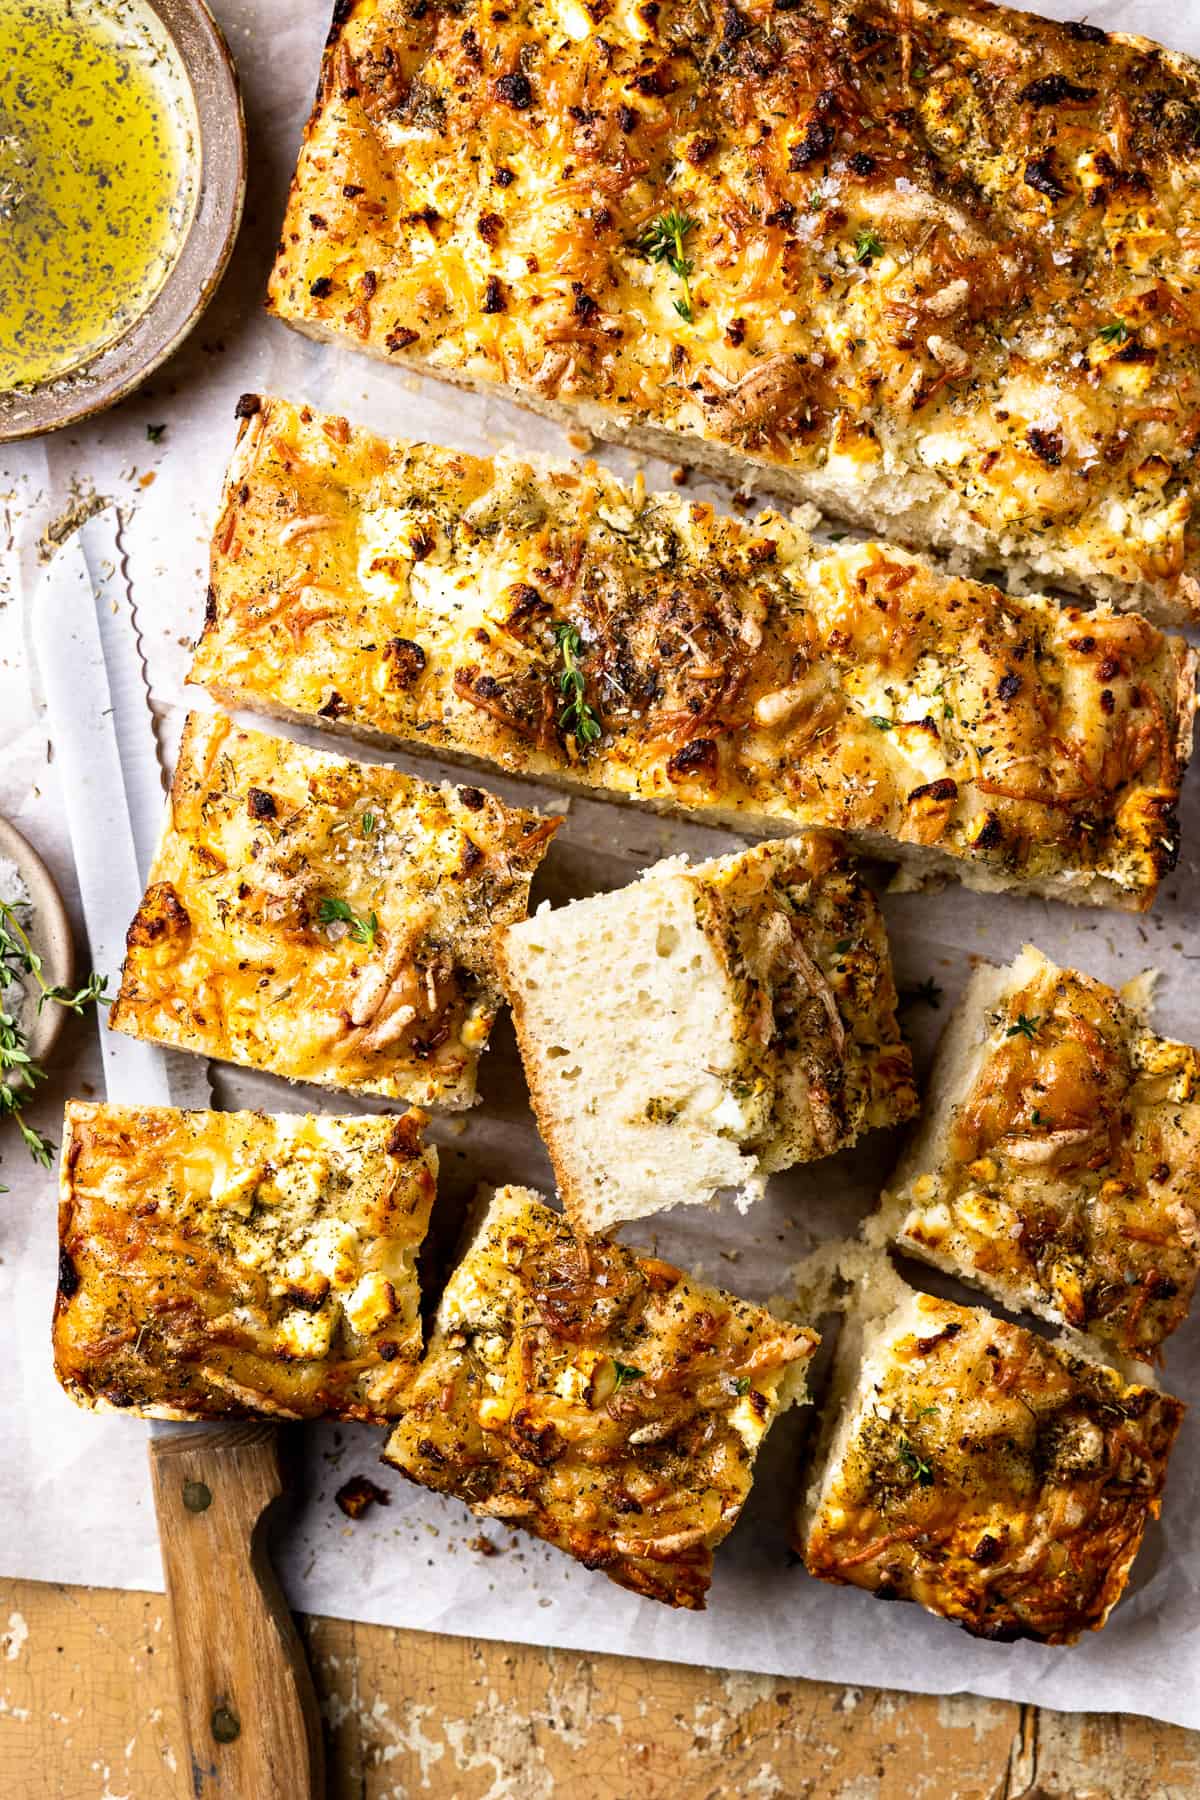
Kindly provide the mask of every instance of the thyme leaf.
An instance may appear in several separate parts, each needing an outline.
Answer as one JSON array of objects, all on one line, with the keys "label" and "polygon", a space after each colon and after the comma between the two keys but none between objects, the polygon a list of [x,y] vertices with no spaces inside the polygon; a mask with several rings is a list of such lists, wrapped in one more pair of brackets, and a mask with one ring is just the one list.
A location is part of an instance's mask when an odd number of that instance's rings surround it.
[{"label": "thyme leaf", "polygon": [[1097,334],[1100,340],[1105,343],[1125,343],[1131,335],[1129,328],[1123,319],[1118,318],[1100,328]]},{"label": "thyme leaf", "polygon": [[630,1365],[613,1358],[613,1364],[616,1376],[614,1392],[618,1391],[629,1382],[644,1378],[644,1371],[634,1365]]},{"label": "thyme leaf", "polygon": [[690,278],[694,271],[694,263],[686,253],[687,238],[698,228],[698,221],[693,217],[672,209],[662,214],[645,228],[637,246],[650,262],[666,264],[682,282],[683,296],[673,302],[675,311],[686,322],[691,323],[695,317]]},{"label": "thyme leaf", "polygon": [[318,909],[319,923],[326,924],[341,922],[348,926],[350,935],[356,942],[373,949],[380,927],[377,915],[373,910],[366,918],[356,913],[344,899],[327,896],[321,899]]},{"label": "thyme leaf", "polygon": [[878,257],[882,255],[885,248],[883,238],[873,229],[869,228],[860,231],[856,237],[854,247],[854,259],[860,266],[868,266]]},{"label": "thyme leaf", "polygon": [[934,1471],[929,1462],[925,1460],[908,1440],[902,1437],[898,1442],[897,1455],[899,1462],[911,1480],[921,1487],[928,1487],[934,1484]]},{"label": "thyme leaf", "polygon": [[1005,1036],[1011,1038],[1020,1035],[1030,1040],[1034,1039],[1041,1024],[1041,1015],[1026,1016],[1022,1013],[1018,1015],[1014,1024],[1007,1028]]},{"label": "thyme leaf", "polygon": [[553,629],[554,642],[562,659],[562,668],[558,676],[558,685],[566,703],[559,715],[560,728],[572,734],[578,747],[582,748],[599,740],[602,734],[600,722],[586,697],[586,683],[578,662],[583,649],[577,628],[568,622],[559,622]]}]

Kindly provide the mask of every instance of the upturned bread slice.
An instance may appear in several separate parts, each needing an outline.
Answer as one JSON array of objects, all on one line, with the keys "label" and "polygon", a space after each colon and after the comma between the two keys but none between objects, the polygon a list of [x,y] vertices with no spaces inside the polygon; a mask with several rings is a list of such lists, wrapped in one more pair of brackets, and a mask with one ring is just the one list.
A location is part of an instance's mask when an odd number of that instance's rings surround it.
[{"label": "upturned bread slice", "polygon": [[769,1172],[834,1153],[871,1128],[904,1121],[916,1110],[911,1061],[895,1021],[896,998],[884,925],[875,901],[836,843],[811,836],[775,842],[691,867],[680,857],[657,864],[624,889],[538,913],[504,933],[497,946],[502,980],[509,996],[534,1108],[568,1213],[577,1226],[592,1233],[673,1205],[711,1201],[721,1189],[734,1189],[744,1203],[761,1193]]}]

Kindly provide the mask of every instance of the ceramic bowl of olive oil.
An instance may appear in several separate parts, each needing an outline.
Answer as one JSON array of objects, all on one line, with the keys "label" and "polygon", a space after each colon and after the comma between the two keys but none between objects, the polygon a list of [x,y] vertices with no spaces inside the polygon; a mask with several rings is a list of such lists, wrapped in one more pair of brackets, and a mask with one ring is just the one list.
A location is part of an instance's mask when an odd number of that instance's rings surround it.
[{"label": "ceramic bowl of olive oil", "polygon": [[172,352],[203,312],[226,267],[240,223],[245,185],[245,130],[236,72],[224,39],[202,0],[0,0],[0,441],[34,435],[95,414],[129,393]]}]

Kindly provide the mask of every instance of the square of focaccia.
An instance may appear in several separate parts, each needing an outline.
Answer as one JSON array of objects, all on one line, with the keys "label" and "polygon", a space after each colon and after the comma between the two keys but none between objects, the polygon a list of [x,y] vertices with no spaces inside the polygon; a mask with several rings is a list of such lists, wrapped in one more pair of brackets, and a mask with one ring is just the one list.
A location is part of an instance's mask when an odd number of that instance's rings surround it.
[{"label": "square of focaccia", "polygon": [[684,813],[765,837],[806,829],[842,830],[866,853],[902,861],[908,881],[946,874],[984,892],[1005,888],[1136,910],[1147,908],[1178,850],[1177,796],[1191,749],[1197,659],[1189,646],[1140,620],[965,581],[889,544],[814,544],[797,522],[770,513],[743,522],[675,493],[647,494],[604,471],[511,454],[488,458],[390,440],[275,397],[249,397],[214,536],[207,617],[190,677],[230,708],[249,708]]},{"label": "square of focaccia", "polygon": [[568,1213],[577,1226],[594,1233],[672,1205],[711,1201],[725,1187],[748,1199],[760,1196],[769,1172],[834,1153],[872,1127],[896,1124],[917,1106],[909,1051],[900,1038],[887,937],[878,905],[837,841],[802,835],[689,867],[680,856],[657,864],[627,888],[539,912],[504,933],[498,951],[534,1107]]},{"label": "square of focaccia", "polygon": [[688,0],[597,7],[570,0],[338,1],[270,282],[270,308],[301,331],[485,392],[497,390],[568,424],[759,487],[985,568],[1004,564],[1184,623],[1200,619],[1195,399],[1200,357],[1193,318],[1200,67],[1142,37],[1044,19],[981,0],[807,0],[802,6],[751,0],[698,11]]},{"label": "square of focaccia", "polygon": [[910,1599],[983,1638],[1069,1644],[1087,1629],[1099,1629],[1123,1591],[1148,1521],[1159,1515],[1168,1459],[1183,1413],[1182,1403],[1150,1386],[1130,1385],[1111,1368],[984,1311],[909,1292],[891,1311],[849,1318],[836,1360],[832,1425],[799,1523],[797,1544],[810,1573],[833,1582],[854,1584],[887,1599]]},{"label": "square of focaccia", "polygon": [[525,914],[531,877],[560,821],[507,807],[479,789],[434,786],[386,767],[361,764],[236,727],[221,715],[191,714],[183,737],[166,822],[143,901],[129,932],[122,984],[109,1023],[134,1036],[304,1081],[458,1110],[474,1104],[478,1061],[501,1001],[491,945],[494,931]]},{"label": "square of focaccia", "polygon": [[70,1102],[66,1110],[60,1177],[59,1274],[53,1326],[54,1368],[65,1391],[82,1406],[176,1419],[266,1416],[386,1421],[397,1414],[401,1389],[422,1349],[416,1256],[426,1232],[436,1184],[437,1151],[422,1144],[423,1114],[351,1118],[188,1111]]},{"label": "square of focaccia", "polygon": [[714,1548],[732,1528],[750,1491],[755,1454],[778,1411],[803,1398],[816,1335],[741,1299],[700,1284],[663,1261],[608,1242],[578,1237],[529,1191],[510,1187],[494,1195],[443,1294],[433,1334],[384,1457],[416,1483],[466,1500],[474,1512],[528,1530],[640,1594],[678,1606],[701,1609],[710,1581]]},{"label": "square of focaccia", "polygon": [[1200,1056],[1192,1047],[1158,1037],[1148,1026],[1137,983],[1120,993],[1076,971],[1061,969],[1028,946],[1011,967],[978,969],[945,1033],[930,1080],[930,1102],[884,1198],[882,1228],[900,1248],[984,1288],[1012,1311],[1025,1309],[1086,1332],[1128,1355],[1150,1359],[1187,1314],[1200,1265]]}]

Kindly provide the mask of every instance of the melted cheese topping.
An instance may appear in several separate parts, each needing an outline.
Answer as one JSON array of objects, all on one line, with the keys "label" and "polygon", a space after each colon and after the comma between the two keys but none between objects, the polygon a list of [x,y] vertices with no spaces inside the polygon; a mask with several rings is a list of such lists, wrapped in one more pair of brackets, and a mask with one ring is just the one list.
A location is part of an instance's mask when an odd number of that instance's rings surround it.
[{"label": "melted cheese topping", "polygon": [[523,1189],[498,1192],[443,1295],[433,1337],[384,1456],[413,1480],[465,1499],[477,1513],[521,1526],[640,1593],[678,1606],[701,1608],[710,1579],[713,1549],[732,1528],[750,1490],[754,1456],[778,1410],[803,1396],[805,1367],[818,1342],[815,1334],[723,1292],[703,1287],[669,1265],[599,1239],[575,1238],[563,1220]]},{"label": "melted cheese topping", "polygon": [[[1177,853],[1174,807],[1190,744],[1196,690],[1192,652],[1139,618],[1081,611],[940,575],[906,552],[870,543],[817,552],[798,528],[769,513],[748,526],[672,496],[630,490],[605,473],[393,443],[280,401],[256,399],[230,472],[214,540],[210,610],[191,676],[229,702],[321,722],[333,716],[355,729],[761,829],[829,828],[857,834],[869,847],[953,872],[979,888],[1010,886],[1141,909]],[[564,699],[564,633],[574,634],[572,655],[595,736],[587,737]]]},{"label": "melted cheese topping", "polygon": [[[1009,1304],[1024,1304],[1145,1359],[1185,1319],[1200,1268],[1200,1053],[1155,1036],[1116,992],[1083,975],[1058,969],[1034,950],[1026,950],[989,1015],[977,1021],[978,1054],[943,1132],[918,1137],[895,1198],[904,1211],[900,1237],[905,1247],[980,1283]],[[946,1070],[932,1080],[935,1093],[957,1073]]]},{"label": "melted cheese topping", "polygon": [[437,1156],[421,1142],[422,1115],[354,1119],[124,1108],[72,1101],[67,1109],[61,1168],[59,1288],[53,1326],[55,1372],[70,1396],[84,1406],[127,1409],[147,1416],[199,1418],[261,1414],[295,1418],[327,1416],[383,1422],[396,1414],[400,1388],[422,1348],[415,1255],[425,1235],[436,1185]]},{"label": "melted cheese topping", "polygon": [[1192,454],[1200,421],[1200,164],[1194,126],[1200,90],[1195,64],[1146,42],[958,0],[815,0],[801,8],[747,0],[713,15],[682,1],[581,5],[572,0],[482,0],[414,9],[405,0],[360,0],[339,9],[299,162],[270,292],[275,312],[306,330],[480,386],[503,384],[541,408],[573,408],[601,434],[673,434],[677,448],[736,472],[749,457],[772,485],[879,530],[901,515],[905,536],[994,561],[998,555],[1177,619],[1200,616]]},{"label": "melted cheese topping", "polygon": [[1087,1628],[1099,1628],[1122,1591],[1148,1519],[1158,1516],[1168,1456],[1184,1410],[1181,1403],[1148,1387],[1126,1386],[1112,1370],[1068,1354],[1015,1325],[928,1296],[914,1296],[887,1325],[864,1366],[848,1436],[821,1492],[803,1551],[809,1572],[831,1581],[851,1583],[888,1597],[910,1599],[984,1637],[1071,1643]]},{"label": "melted cheese topping", "polygon": [[109,1022],[116,1030],[301,1080],[450,1107],[473,1104],[477,1063],[500,1003],[490,941],[495,929],[525,915],[531,877],[560,821],[507,808],[476,789],[437,788],[384,767],[361,765],[236,727],[220,716],[192,714],[183,737],[167,823],[139,914],[131,927],[122,985]]}]

